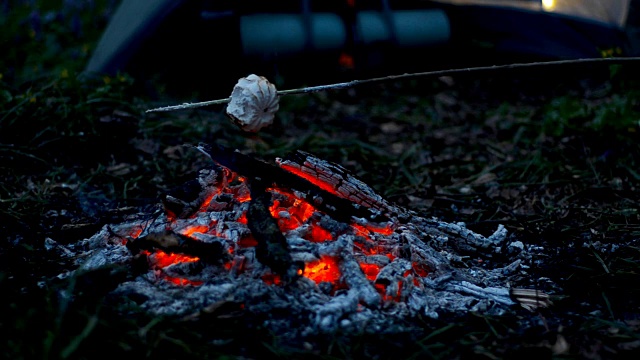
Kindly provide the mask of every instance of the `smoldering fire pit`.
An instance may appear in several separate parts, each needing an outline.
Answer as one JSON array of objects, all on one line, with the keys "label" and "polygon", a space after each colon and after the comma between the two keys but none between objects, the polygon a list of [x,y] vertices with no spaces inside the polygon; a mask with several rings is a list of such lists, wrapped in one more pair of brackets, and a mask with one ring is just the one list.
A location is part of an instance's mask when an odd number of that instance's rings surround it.
[{"label": "smoldering fire pit", "polygon": [[283,336],[299,337],[341,330],[355,332],[399,330],[404,319],[420,314],[435,318],[443,311],[469,311],[500,314],[517,305],[532,309],[549,306],[548,295],[535,290],[509,288],[512,280],[524,278],[537,250],[509,237],[504,227],[500,224],[489,237],[468,230],[462,223],[448,223],[425,217],[387,202],[369,187],[349,174],[341,167],[300,152],[271,164],[219,147],[197,146],[215,162],[211,168],[201,170],[197,179],[164,197],[157,213],[136,217],[124,223],[106,226],[94,236],[63,248],[50,241],[50,245],[75,258],[76,268],[64,274],[116,264],[144,264],[141,273],[118,286],[112,294],[135,299],[141,307],[152,313],[181,316],[189,316],[212,310],[224,304],[232,304],[235,309],[266,319],[263,325]]}]

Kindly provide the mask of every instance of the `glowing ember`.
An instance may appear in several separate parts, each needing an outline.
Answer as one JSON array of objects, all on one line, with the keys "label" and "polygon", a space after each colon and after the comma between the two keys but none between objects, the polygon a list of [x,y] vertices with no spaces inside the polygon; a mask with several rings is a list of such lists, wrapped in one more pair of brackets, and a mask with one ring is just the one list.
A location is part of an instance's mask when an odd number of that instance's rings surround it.
[{"label": "glowing ember", "polygon": [[193,262],[199,261],[199,258],[180,254],[168,253],[158,250],[152,254],[146,250],[141,253],[145,254],[151,258],[155,266],[162,268],[178,263]]},{"label": "glowing ember", "polygon": [[176,285],[181,286],[191,285],[192,286],[199,286],[205,283],[202,281],[195,281],[182,278],[174,277],[166,275],[164,275],[163,278],[168,281]]},{"label": "glowing ember", "polygon": [[371,232],[376,233],[383,235],[391,235],[394,231],[391,224],[384,226],[377,226],[373,224],[368,224],[365,226],[357,224],[350,225],[356,230],[357,235],[365,237],[369,237]]},{"label": "glowing ember", "polygon": [[254,247],[258,244],[254,237],[250,235],[241,238],[237,241],[237,245],[242,248]]},{"label": "glowing ember", "polygon": [[261,278],[264,282],[270,285],[278,285],[281,283],[281,279],[279,275],[270,273],[266,274],[264,274]]},{"label": "glowing ember", "polygon": [[415,262],[412,263],[412,268],[416,275],[421,276],[419,277],[424,277],[428,276],[429,272],[430,272],[427,266],[426,265]]},{"label": "glowing ember", "polygon": [[209,206],[215,195],[217,195],[217,193],[213,193],[215,194],[210,194],[205,200],[202,204],[199,211],[201,211],[206,210],[208,206]]},{"label": "glowing ember", "polygon": [[273,204],[269,209],[271,213],[278,221],[278,225],[281,231],[285,232],[299,227],[301,223],[298,217],[288,212],[285,207],[280,206],[280,202],[276,199]]},{"label": "glowing ember", "polygon": [[317,224],[312,224],[311,230],[308,234],[304,236],[304,240],[305,239],[312,242],[318,242],[316,243],[334,240],[332,234],[328,231]]},{"label": "glowing ember", "polygon": [[380,283],[376,283],[374,286],[379,293],[385,301],[395,301],[397,302],[401,300],[401,293],[403,284],[402,281],[398,281],[397,284],[397,292],[394,294],[389,295],[387,292],[387,285]]},{"label": "glowing ember", "polygon": [[385,285],[381,283],[378,283],[374,284],[375,289],[381,294],[384,300],[391,300],[392,298],[387,295],[386,294],[386,285]]},{"label": "glowing ember", "polygon": [[360,266],[367,279],[371,281],[375,281],[375,280],[378,275],[380,271],[380,266],[379,266],[375,264],[371,264],[361,263]]},{"label": "glowing ember", "polygon": [[134,238],[134,239],[139,237],[143,230],[143,227],[136,227],[132,229],[129,234],[129,237]]},{"label": "glowing ember", "polygon": [[245,202],[247,202],[251,200],[250,194],[248,193],[245,193],[238,195],[236,199],[237,200],[242,203]]},{"label": "glowing ember", "polygon": [[331,184],[324,182],[317,178],[312,174],[308,174],[295,167],[285,164],[280,164],[281,168],[302,178],[308,181],[322,189],[326,191],[335,195],[339,195],[338,193]]},{"label": "glowing ember", "polygon": [[139,237],[143,230],[143,227],[135,227],[128,231],[128,232],[127,236],[124,236],[119,239],[118,239],[120,244],[126,246],[129,240],[127,239],[135,239]]},{"label": "glowing ember", "polygon": [[369,233],[368,229],[361,225],[357,224],[352,224],[351,226],[354,228],[356,235],[367,238],[369,237]]},{"label": "glowing ember", "polygon": [[365,227],[369,230],[375,233],[381,234],[383,235],[387,235],[387,236],[392,234],[394,230],[390,224],[382,227],[379,227],[372,224],[369,224]]},{"label": "glowing ember", "polygon": [[309,262],[311,263],[306,264],[303,275],[317,283],[324,282],[329,282],[333,283],[337,282],[340,278],[341,274],[337,263],[335,258],[327,256],[322,256],[320,260]]},{"label": "glowing ember", "polygon": [[272,205],[269,209],[273,217],[277,219],[280,230],[284,232],[295,229],[308,220],[312,216],[315,211],[315,208],[305,201],[298,198],[292,193],[285,190],[275,189],[268,189],[272,192],[283,195],[285,199],[282,201],[278,200],[274,200]]},{"label": "glowing ember", "polygon": [[194,226],[190,227],[182,233],[184,234],[182,235],[189,236],[190,236],[194,234],[195,233],[205,233],[210,230],[208,226],[200,225],[202,226]]},{"label": "glowing ember", "polygon": [[246,212],[243,212],[239,218],[238,217],[237,222],[247,225],[248,221],[247,217]]},{"label": "glowing ember", "polygon": [[366,244],[358,243],[354,243],[354,245],[358,250],[359,251],[368,256],[373,255],[377,255],[379,252],[377,246],[373,245],[373,242],[368,239],[367,237],[367,242]]},{"label": "glowing ember", "polygon": [[226,194],[232,195],[235,201],[242,203],[247,202],[251,200],[250,192],[246,185],[247,180],[244,176],[239,176],[235,173],[225,168],[224,171],[226,182],[226,186],[219,191]]}]

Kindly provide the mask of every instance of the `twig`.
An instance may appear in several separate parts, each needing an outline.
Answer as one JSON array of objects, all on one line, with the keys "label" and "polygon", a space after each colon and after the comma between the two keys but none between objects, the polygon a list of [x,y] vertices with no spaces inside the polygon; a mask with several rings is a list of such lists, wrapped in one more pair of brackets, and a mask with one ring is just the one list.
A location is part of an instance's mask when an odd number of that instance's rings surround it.
[{"label": "twig", "polygon": [[[346,82],[279,91],[278,95],[288,95],[301,94],[331,90],[343,89],[365,84],[372,83],[421,77],[433,77],[446,76],[466,73],[507,70],[548,66],[556,66],[580,64],[605,63],[611,64],[640,61],[640,57],[612,57],[610,58],[589,58],[540,62],[522,63],[464,68],[440,70],[415,73],[409,73],[359,80],[354,80]],[[194,103],[188,103],[151,109],[146,111],[147,113],[154,112],[163,112],[188,109],[227,103],[232,99],[228,98]]]},{"label": "twig", "polygon": [[164,107],[157,108],[146,110],[146,113],[155,112],[164,112],[177,110],[181,110],[206,106],[220,104],[228,103],[231,98],[229,98],[193,103],[183,103],[183,104]]}]

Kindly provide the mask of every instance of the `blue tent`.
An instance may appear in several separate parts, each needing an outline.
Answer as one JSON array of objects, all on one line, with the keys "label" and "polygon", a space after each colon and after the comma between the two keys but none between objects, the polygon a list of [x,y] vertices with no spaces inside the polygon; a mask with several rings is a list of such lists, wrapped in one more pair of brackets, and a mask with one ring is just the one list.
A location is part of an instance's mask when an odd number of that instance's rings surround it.
[{"label": "blue tent", "polygon": [[286,69],[299,68],[313,69],[314,74],[335,74],[349,70],[394,72],[424,70],[430,67],[469,65],[482,61],[496,63],[518,60],[564,59],[635,54],[630,24],[631,0],[376,0],[282,0],[270,2],[262,0],[226,1],[207,0],[195,1],[173,0],[123,0],[104,33],[85,69],[90,72],[113,73],[119,71],[139,73],[146,77],[161,73],[178,78],[189,77],[195,86],[228,76],[234,81],[250,72],[259,72],[266,76],[277,76]]}]

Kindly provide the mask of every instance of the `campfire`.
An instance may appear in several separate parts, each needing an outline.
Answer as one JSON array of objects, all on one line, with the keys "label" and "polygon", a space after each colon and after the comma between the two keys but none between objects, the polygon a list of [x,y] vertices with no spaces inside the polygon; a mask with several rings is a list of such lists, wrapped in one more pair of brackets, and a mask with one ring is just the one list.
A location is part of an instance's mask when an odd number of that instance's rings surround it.
[{"label": "campfire", "polygon": [[73,256],[78,267],[60,276],[113,264],[129,264],[134,274],[114,290],[114,294],[136,300],[141,307],[153,313],[190,317],[230,304],[237,310],[265,318],[265,326],[295,336],[325,333],[340,328],[350,331],[380,331],[405,318],[419,314],[435,318],[445,311],[473,311],[500,314],[519,305],[531,310],[550,305],[547,295],[535,290],[510,288],[510,282],[527,277],[527,268],[534,261],[537,250],[509,237],[505,228],[500,224],[490,236],[483,236],[466,228],[463,223],[449,223],[426,217],[390,203],[341,167],[300,151],[270,163],[218,146],[201,146],[193,147],[212,159],[211,167],[201,170],[196,179],[163,196],[155,214],[142,214],[120,224],[107,225],[92,237],[64,247],[49,243],[67,256]]}]

